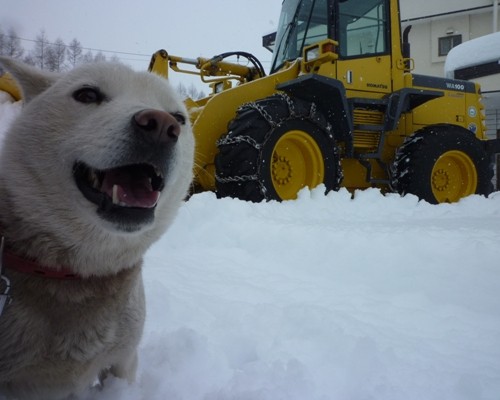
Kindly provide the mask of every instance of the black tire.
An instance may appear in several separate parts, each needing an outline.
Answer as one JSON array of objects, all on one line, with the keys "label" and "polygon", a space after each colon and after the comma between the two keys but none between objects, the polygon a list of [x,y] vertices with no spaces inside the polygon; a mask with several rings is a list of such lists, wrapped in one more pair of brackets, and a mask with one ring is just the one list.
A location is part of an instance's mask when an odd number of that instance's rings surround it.
[{"label": "black tire", "polygon": [[339,156],[330,126],[322,115],[317,111],[314,104],[303,100],[292,98],[285,94],[278,94],[243,106],[239,109],[235,118],[229,125],[227,134],[218,141],[218,153],[215,159],[216,175],[216,187],[218,197],[232,197],[257,202],[264,200],[283,200],[295,198],[299,190],[304,186],[313,187],[321,183],[325,185],[326,191],[338,190],[342,177]]},{"label": "black tire", "polygon": [[471,132],[461,127],[443,124],[424,128],[418,131],[406,140],[396,153],[395,160],[391,167],[391,185],[393,190],[403,195],[411,193],[428,202],[434,204],[457,201],[462,198],[472,194],[489,195],[492,190],[493,166],[480,140]]}]

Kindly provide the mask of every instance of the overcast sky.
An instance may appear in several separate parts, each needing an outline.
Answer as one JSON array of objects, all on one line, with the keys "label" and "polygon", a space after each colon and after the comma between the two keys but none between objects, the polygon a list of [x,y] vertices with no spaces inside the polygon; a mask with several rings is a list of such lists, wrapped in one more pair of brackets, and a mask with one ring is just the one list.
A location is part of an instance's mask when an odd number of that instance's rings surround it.
[{"label": "overcast sky", "polygon": [[[67,44],[74,38],[78,39],[84,47],[145,55],[144,56],[117,54],[118,57],[135,69],[147,69],[150,55],[159,49],[164,48],[171,54],[192,58],[200,56],[209,57],[226,51],[243,50],[258,56],[267,71],[270,65],[271,53],[262,48],[262,35],[276,31],[282,0],[222,0],[212,1],[190,0],[89,0],[82,1],[69,0],[1,0],[0,27],[5,32],[12,26],[21,38],[34,40],[43,28],[49,40],[53,41],[59,37]],[[27,50],[33,43],[23,40],[22,44]],[[112,53],[105,53],[109,58]]]}]

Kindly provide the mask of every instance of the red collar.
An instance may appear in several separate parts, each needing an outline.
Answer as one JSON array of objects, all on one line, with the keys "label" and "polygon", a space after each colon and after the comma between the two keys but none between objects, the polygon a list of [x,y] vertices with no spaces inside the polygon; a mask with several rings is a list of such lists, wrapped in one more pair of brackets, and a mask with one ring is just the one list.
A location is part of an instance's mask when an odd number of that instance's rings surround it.
[{"label": "red collar", "polygon": [[23,258],[12,253],[7,250],[5,250],[3,255],[4,267],[15,271],[46,278],[68,280],[80,279],[81,277],[66,268],[55,269],[46,267],[39,264],[34,261]]}]

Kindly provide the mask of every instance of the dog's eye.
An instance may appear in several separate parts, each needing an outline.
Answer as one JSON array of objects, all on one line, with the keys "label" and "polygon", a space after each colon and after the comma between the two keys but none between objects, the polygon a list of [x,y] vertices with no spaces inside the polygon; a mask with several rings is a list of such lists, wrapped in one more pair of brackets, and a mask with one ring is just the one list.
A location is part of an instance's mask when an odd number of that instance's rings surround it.
[{"label": "dog's eye", "polygon": [[98,88],[94,87],[84,87],[77,90],[73,93],[73,97],[76,101],[87,104],[94,103],[99,103],[103,101],[104,97],[102,93]]},{"label": "dog's eye", "polygon": [[177,121],[180,125],[185,125],[186,123],[186,118],[183,114],[179,112],[174,112],[176,113],[172,113],[172,115]]}]

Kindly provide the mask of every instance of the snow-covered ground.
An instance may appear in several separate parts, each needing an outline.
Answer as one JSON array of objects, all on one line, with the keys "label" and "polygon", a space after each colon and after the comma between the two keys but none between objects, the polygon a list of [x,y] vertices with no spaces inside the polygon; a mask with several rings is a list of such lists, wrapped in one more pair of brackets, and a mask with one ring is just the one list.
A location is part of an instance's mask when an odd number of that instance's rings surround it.
[{"label": "snow-covered ground", "polygon": [[[147,321],[140,349],[140,363],[137,383],[131,385],[116,379],[110,379],[102,392],[88,394],[85,400],[303,400],[500,400],[500,193],[485,198],[474,196],[455,204],[429,205],[411,196],[383,195],[377,190],[356,192],[354,198],[345,190],[325,196],[319,190],[301,192],[299,200],[280,203],[253,204],[231,199],[217,200],[212,193],[197,194],[184,204],[174,225],[146,255],[144,271],[147,299]],[[0,104],[0,130],[4,130],[8,122],[20,109],[19,105]]]}]

